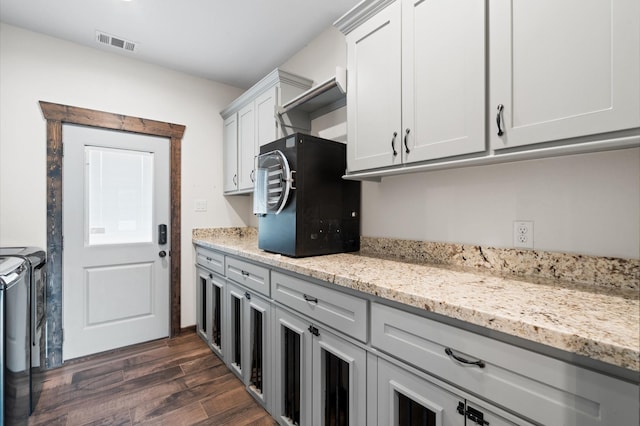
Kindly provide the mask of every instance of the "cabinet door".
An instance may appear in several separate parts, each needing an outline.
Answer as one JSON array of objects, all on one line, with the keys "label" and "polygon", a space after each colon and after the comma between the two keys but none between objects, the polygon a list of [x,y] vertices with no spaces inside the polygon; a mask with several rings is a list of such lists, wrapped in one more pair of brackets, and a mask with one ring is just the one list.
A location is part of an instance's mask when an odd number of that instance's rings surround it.
[{"label": "cabinet door", "polygon": [[223,278],[215,274],[210,274],[209,278],[208,297],[210,309],[209,322],[209,342],[210,346],[215,353],[223,359],[223,349],[226,343],[223,343],[223,338],[226,338],[225,333],[222,329],[223,325],[224,311],[223,303],[225,282]]},{"label": "cabinet door", "polygon": [[253,189],[254,159],[257,151],[255,127],[255,106],[253,102],[243,108],[238,113],[238,147],[239,153],[238,164],[238,190],[246,192]]},{"label": "cabinet door", "polygon": [[402,119],[403,123],[401,152],[405,163],[484,151],[485,145],[485,2],[474,0],[402,0]]},{"label": "cabinet door", "polygon": [[[565,0],[560,2],[552,0],[527,1],[497,0],[491,2],[490,23],[490,114],[492,114],[490,131],[492,148],[499,149],[633,128],[640,126],[640,39],[638,31],[640,24],[640,3],[636,0]],[[503,105],[501,124],[504,134],[497,136],[496,117],[498,104]]]},{"label": "cabinet door", "polygon": [[319,329],[313,341],[313,398],[313,425],[366,425],[366,351],[330,333],[323,329]]},{"label": "cabinet door", "polygon": [[277,103],[277,87],[272,87],[256,98],[255,102],[256,120],[256,134],[258,147],[262,146],[275,140],[278,138],[275,114],[275,110]]},{"label": "cabinet door", "polygon": [[402,139],[401,130],[401,36],[400,19],[401,6],[399,1],[388,6],[346,36],[348,69],[347,116],[348,135],[347,154],[348,172],[387,166],[401,163],[400,144]]},{"label": "cabinet door", "polygon": [[246,349],[243,341],[244,305],[245,298],[244,293],[240,288],[227,282],[226,286],[227,290],[225,300],[227,316],[227,325],[226,329],[228,337],[228,347],[225,355],[226,359],[226,363],[230,370],[234,372],[241,380],[244,380],[243,374],[244,362],[243,355]]},{"label": "cabinet door", "polygon": [[467,400],[444,389],[431,381],[383,359],[378,359],[378,384],[377,393],[378,425],[410,426],[414,425],[435,426],[487,425],[496,426],[502,426],[529,425],[529,423],[505,413],[509,418],[503,417],[496,413],[499,409]]},{"label": "cabinet door", "polygon": [[272,338],[271,333],[271,304],[246,290],[245,295],[245,309],[243,338],[245,339],[244,378],[249,392],[271,412],[271,375],[272,371],[270,351]]},{"label": "cabinet door", "polygon": [[210,327],[209,327],[211,316],[211,303],[209,296],[210,276],[214,274],[202,268],[198,267],[196,269],[196,304],[197,302],[196,311],[196,331],[199,336],[208,343],[210,342]]},{"label": "cabinet door", "polygon": [[223,150],[224,154],[223,171],[223,188],[224,192],[232,192],[238,190],[238,139],[237,114],[234,114],[224,120],[223,125]]},{"label": "cabinet door", "polygon": [[460,402],[464,408],[464,400],[425,380],[401,368],[382,359],[378,359],[378,425],[410,426],[417,424],[427,426],[461,426],[465,424],[464,411],[459,415],[457,408]]},{"label": "cabinet door", "polygon": [[274,341],[275,347],[274,351],[275,361],[274,365],[275,371],[275,393],[274,418],[284,425],[312,425],[311,401],[312,391],[312,336],[308,330],[310,324],[280,308],[275,308],[275,332]]}]

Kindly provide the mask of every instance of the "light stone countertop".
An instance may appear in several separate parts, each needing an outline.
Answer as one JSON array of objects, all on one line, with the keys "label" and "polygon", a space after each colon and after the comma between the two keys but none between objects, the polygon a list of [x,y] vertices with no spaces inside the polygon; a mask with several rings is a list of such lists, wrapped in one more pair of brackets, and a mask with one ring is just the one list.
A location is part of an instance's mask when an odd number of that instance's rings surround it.
[{"label": "light stone countertop", "polygon": [[359,253],[349,253],[301,258],[293,258],[258,250],[256,230],[243,232],[241,227],[228,230],[194,230],[193,242],[199,245],[359,291],[415,307],[562,350],[577,354],[636,372],[640,371],[640,305],[637,291],[605,290],[541,280],[534,281],[521,278],[498,276],[475,270],[411,263],[366,256]]}]

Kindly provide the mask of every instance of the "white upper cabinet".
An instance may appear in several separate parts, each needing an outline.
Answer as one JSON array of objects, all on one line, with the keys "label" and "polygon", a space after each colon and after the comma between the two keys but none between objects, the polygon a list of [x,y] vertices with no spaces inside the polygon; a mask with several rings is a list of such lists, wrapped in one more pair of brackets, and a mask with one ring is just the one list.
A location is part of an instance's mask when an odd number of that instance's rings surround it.
[{"label": "white upper cabinet", "polygon": [[252,191],[255,179],[255,158],[259,153],[259,147],[273,141],[279,137],[278,129],[275,114],[277,91],[277,87],[271,87],[253,101],[248,104],[238,112],[238,148],[239,152],[238,163],[238,191],[243,192]]},{"label": "white upper cabinet", "polygon": [[333,24],[346,34],[349,91],[347,95],[348,143],[347,173],[354,179],[378,179],[396,174],[503,162],[640,146],[640,2],[636,0],[491,0],[364,0]]},{"label": "white upper cabinet", "polygon": [[[253,86],[220,113],[224,121],[223,143],[224,155],[224,174],[223,185],[225,194],[246,194],[253,191],[255,176],[255,158],[259,153],[260,146],[284,136],[290,131],[296,130],[293,126],[286,127],[289,123],[281,123],[276,117],[276,110],[278,106],[309,89],[312,81],[305,78],[276,69]],[[301,123],[307,127],[311,128],[309,123]]]},{"label": "white upper cabinet", "polygon": [[394,3],[357,28],[347,36],[347,130],[348,134],[347,153],[348,170],[353,171],[393,165],[401,163],[400,146],[402,122],[401,117],[401,30],[400,26],[401,14],[401,3]]},{"label": "white upper cabinet", "polygon": [[[490,134],[492,148],[497,150],[525,145],[640,127],[640,7],[638,0],[544,0],[528,1],[496,0],[491,2],[490,23],[490,111],[492,118]],[[498,105],[503,105],[499,124],[503,133],[499,137],[497,125]]]},{"label": "white upper cabinet", "polygon": [[402,137],[403,162],[415,162],[477,152],[485,150],[485,3],[477,0],[402,0],[402,116],[403,120]]},{"label": "white upper cabinet", "polygon": [[254,158],[257,153],[257,144],[255,128],[256,121],[255,118],[255,104],[252,102],[241,109],[238,113],[238,191],[245,191],[253,189],[254,172]]},{"label": "white upper cabinet", "polygon": [[485,10],[484,3],[472,0],[436,0],[430,1],[402,0],[390,4],[347,35],[348,77],[348,168],[350,172],[367,169],[411,163],[481,151],[485,149],[484,127],[485,89]]},{"label": "white upper cabinet", "polygon": [[271,142],[280,137],[280,133],[278,131],[278,124],[275,116],[275,112],[277,104],[277,94],[278,90],[276,87],[272,87],[264,93],[256,98],[255,103],[256,125],[255,123],[256,134],[255,134],[258,151],[260,146],[264,145]]},{"label": "white upper cabinet", "polygon": [[232,114],[223,121],[223,150],[224,154],[223,163],[223,188],[224,192],[232,192],[238,190],[238,139],[237,114]]}]

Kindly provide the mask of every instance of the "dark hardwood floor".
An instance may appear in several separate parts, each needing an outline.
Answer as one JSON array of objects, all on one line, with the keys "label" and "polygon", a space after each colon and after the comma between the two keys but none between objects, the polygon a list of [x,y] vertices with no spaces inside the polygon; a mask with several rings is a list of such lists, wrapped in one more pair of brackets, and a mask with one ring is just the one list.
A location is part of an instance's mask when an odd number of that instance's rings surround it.
[{"label": "dark hardwood floor", "polygon": [[30,417],[29,425],[130,425],[139,424],[174,425],[276,425],[275,421],[246,391],[241,382],[206,345],[194,332],[186,332],[173,339],[163,339],[69,362],[60,368],[46,372],[42,393],[34,414]]}]

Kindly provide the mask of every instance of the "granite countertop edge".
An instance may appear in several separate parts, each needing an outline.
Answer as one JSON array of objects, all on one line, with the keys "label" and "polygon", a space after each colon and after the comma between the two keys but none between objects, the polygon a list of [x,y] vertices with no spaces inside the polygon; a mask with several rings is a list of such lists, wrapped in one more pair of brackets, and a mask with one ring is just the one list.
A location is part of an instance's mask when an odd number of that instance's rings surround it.
[{"label": "granite countertop edge", "polygon": [[459,271],[432,265],[421,265],[364,256],[357,253],[348,253],[302,258],[292,258],[259,250],[255,233],[240,233],[232,235],[199,235],[194,232],[193,243],[230,254],[362,292],[528,340],[636,372],[640,372],[640,304],[638,298],[613,292],[594,292],[582,289],[534,283],[520,278],[497,277],[471,271]]}]

